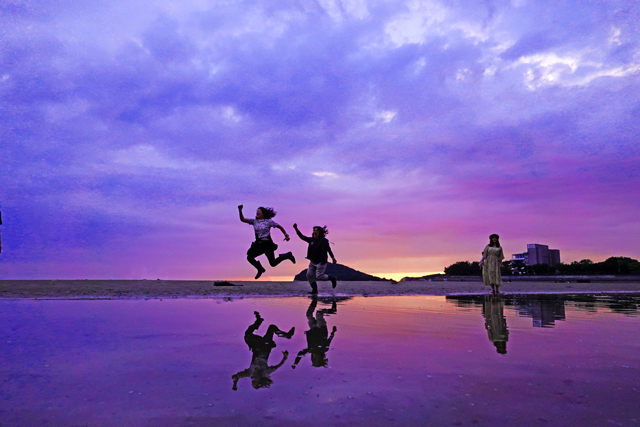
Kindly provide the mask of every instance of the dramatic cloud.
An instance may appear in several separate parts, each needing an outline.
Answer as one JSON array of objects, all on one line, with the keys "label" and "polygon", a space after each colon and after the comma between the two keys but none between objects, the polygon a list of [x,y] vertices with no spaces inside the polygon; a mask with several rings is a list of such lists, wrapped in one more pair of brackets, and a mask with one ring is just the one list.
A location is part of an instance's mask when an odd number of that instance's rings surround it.
[{"label": "dramatic cloud", "polygon": [[[639,258],[640,206],[640,8],[636,1],[583,2],[497,1],[480,2],[319,0],[227,1],[61,1],[11,0],[0,4],[0,200],[4,223],[0,275],[7,278],[236,278],[254,275],[244,256],[254,233],[238,220],[236,206],[244,203],[247,216],[259,205],[275,206],[279,220],[290,232],[293,221],[305,229],[317,224],[328,224],[339,261],[371,273],[394,275],[438,271],[455,260],[476,259],[490,233],[499,232],[508,253],[522,252],[526,243],[545,243],[561,250],[563,261],[621,255]],[[271,276],[291,277],[304,266],[300,263],[269,270]],[[303,258],[303,242],[281,243]]]}]

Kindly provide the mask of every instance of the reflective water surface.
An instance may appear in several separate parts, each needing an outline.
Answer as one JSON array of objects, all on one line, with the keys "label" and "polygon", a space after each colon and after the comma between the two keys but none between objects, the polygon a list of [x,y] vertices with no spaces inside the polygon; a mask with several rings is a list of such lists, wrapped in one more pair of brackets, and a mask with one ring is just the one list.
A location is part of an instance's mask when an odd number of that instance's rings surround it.
[{"label": "reflective water surface", "polygon": [[619,294],[606,296],[580,295],[532,295],[435,297],[421,296],[389,297],[200,299],[79,301],[0,300],[0,426],[209,426],[470,425],[508,426],[574,425],[585,426],[640,426],[640,295]]}]

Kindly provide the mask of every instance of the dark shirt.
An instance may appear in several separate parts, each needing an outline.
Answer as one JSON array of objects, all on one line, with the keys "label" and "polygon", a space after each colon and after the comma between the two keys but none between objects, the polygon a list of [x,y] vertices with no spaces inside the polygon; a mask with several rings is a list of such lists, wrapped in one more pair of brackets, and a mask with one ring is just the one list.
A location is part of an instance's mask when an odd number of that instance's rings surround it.
[{"label": "dark shirt", "polygon": [[297,235],[303,240],[309,243],[307,254],[306,258],[315,264],[323,264],[327,263],[328,259],[328,253],[333,258],[334,256],[330,247],[329,241],[324,237],[317,239],[310,237],[305,236],[298,230],[296,230]]}]

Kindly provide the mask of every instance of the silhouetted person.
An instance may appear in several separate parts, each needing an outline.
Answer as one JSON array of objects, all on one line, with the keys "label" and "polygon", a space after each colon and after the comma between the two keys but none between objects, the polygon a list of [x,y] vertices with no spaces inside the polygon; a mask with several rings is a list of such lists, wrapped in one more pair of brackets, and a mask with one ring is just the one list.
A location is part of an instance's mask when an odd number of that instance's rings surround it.
[{"label": "silhouetted person", "polygon": [[487,331],[489,340],[495,345],[496,351],[500,354],[507,354],[507,349],[506,347],[509,334],[505,317],[504,316],[504,300],[498,295],[491,295],[485,295],[483,303],[483,315],[485,318],[485,327]]},{"label": "silhouetted person", "polygon": [[283,351],[283,359],[276,365],[268,366],[268,359],[272,349],[276,347],[276,343],[273,339],[275,335],[289,339],[293,336],[295,329],[293,327],[287,332],[280,330],[276,325],[272,324],[268,327],[266,334],[262,337],[254,333],[258,329],[264,320],[258,312],[254,312],[256,319],[254,323],[247,328],[244,335],[244,339],[252,353],[252,360],[249,368],[232,375],[233,383],[232,389],[237,391],[237,383],[240,378],[250,377],[252,385],[255,389],[266,387],[270,387],[273,382],[270,377],[271,374],[284,364],[288,357],[288,351]]},{"label": "silhouetted person", "polygon": [[496,294],[499,293],[499,288],[502,284],[501,271],[502,261],[504,257],[503,251],[499,241],[499,235],[495,234],[491,234],[489,238],[489,244],[483,249],[481,261],[479,263],[482,268],[482,272],[483,282],[485,286],[491,286],[492,293]]},{"label": "silhouetted person", "polygon": [[247,260],[257,269],[256,280],[266,271],[259,261],[254,258],[260,255],[265,254],[271,266],[274,267],[284,260],[290,260],[295,264],[295,258],[290,251],[275,258],[275,250],[279,247],[272,240],[270,233],[270,228],[277,228],[281,230],[284,235],[284,240],[289,242],[290,238],[283,227],[276,223],[272,218],[277,214],[272,208],[258,207],[255,219],[246,219],[242,213],[243,205],[238,206],[240,220],[253,226],[255,235],[255,239],[247,253]]},{"label": "silhouetted person", "polygon": [[330,247],[329,241],[325,237],[328,232],[327,227],[313,226],[312,237],[308,237],[302,234],[299,230],[295,222],[293,226],[299,238],[308,243],[307,258],[310,262],[307,272],[307,277],[312,289],[311,293],[316,295],[318,291],[317,286],[317,280],[330,280],[332,284],[332,288],[336,288],[337,278],[329,275],[325,273],[328,260],[328,255],[330,255],[334,264],[338,263],[337,262]]},{"label": "silhouetted person", "polygon": [[306,315],[310,329],[305,332],[307,343],[307,347],[298,353],[292,367],[294,370],[305,354],[310,353],[311,357],[312,366],[317,367],[326,367],[328,363],[326,353],[329,349],[337,329],[334,325],[332,329],[331,335],[329,336],[326,322],[324,318],[324,314],[335,314],[337,311],[337,305],[336,300],[333,300],[331,309],[323,309],[316,311],[314,316],[318,301],[316,295],[313,295],[311,303],[306,313]]}]

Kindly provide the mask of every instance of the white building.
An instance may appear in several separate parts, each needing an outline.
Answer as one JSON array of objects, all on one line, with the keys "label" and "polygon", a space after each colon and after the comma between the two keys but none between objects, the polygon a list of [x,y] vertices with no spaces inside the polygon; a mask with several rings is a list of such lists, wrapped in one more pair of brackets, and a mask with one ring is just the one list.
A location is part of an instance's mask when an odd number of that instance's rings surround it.
[{"label": "white building", "polygon": [[555,265],[560,263],[560,251],[557,249],[549,249],[548,245],[534,244],[527,244],[527,251],[522,253],[512,254],[512,261],[522,261],[527,265],[542,264]]}]

